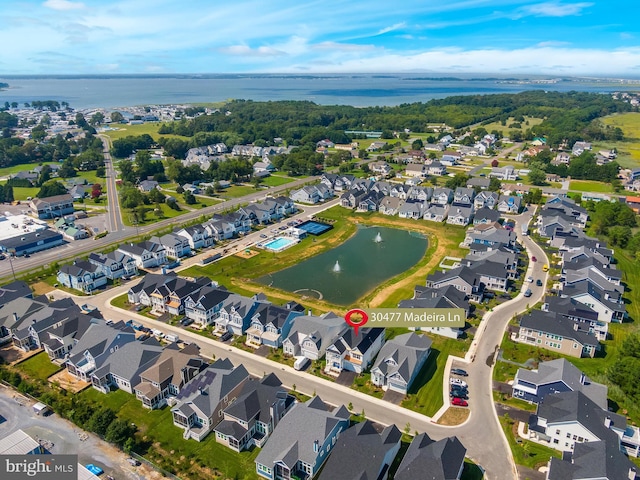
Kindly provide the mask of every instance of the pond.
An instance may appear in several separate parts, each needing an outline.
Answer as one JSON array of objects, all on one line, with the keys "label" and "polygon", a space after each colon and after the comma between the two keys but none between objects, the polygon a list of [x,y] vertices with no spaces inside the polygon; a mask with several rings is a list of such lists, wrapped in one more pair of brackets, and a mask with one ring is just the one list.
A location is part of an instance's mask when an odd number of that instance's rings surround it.
[{"label": "pond", "polygon": [[299,294],[323,299],[334,304],[355,307],[354,302],[381,283],[411,268],[424,256],[428,245],[427,238],[414,232],[382,227],[359,227],[355,235],[338,247],[304,261],[294,266],[257,279],[261,283]]}]

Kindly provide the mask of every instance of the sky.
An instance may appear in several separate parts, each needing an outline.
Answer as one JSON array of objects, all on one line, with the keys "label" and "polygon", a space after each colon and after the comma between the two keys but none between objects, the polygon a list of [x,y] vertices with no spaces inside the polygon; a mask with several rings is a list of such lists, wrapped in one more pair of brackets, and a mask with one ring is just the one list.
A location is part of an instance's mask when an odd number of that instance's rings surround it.
[{"label": "sky", "polygon": [[400,1],[360,0],[63,0],[1,0],[0,5],[0,74],[162,74],[185,73],[377,73],[388,72],[454,74],[472,73],[570,75],[617,77],[640,77],[640,26],[637,3],[627,0],[592,1],[466,0],[404,0]]}]

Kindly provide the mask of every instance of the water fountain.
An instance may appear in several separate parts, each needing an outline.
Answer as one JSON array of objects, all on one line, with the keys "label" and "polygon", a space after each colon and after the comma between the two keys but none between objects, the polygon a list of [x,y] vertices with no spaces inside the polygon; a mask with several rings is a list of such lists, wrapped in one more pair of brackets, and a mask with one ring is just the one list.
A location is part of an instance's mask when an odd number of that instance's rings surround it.
[{"label": "water fountain", "polygon": [[377,243],[378,243],[382,242],[382,238],[380,233],[379,231],[374,239],[374,242]]},{"label": "water fountain", "polygon": [[332,270],[332,271],[337,273],[341,271],[341,268],[339,263],[338,260],[337,260]]}]

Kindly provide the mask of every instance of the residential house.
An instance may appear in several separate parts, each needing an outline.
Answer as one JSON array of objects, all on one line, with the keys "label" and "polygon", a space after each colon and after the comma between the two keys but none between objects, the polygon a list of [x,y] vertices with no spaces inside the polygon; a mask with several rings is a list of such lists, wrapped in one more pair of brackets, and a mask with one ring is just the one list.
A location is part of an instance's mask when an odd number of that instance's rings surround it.
[{"label": "residential house", "polygon": [[603,480],[635,480],[639,479],[636,465],[629,460],[620,450],[614,442],[608,441],[597,441],[586,443],[576,443],[572,452],[568,452],[561,459],[553,457],[549,460],[546,480],[589,480],[597,478]]},{"label": "residential house", "polygon": [[317,396],[304,403],[298,403],[283,417],[275,428],[270,439],[255,459],[257,475],[272,480],[287,480],[293,478],[313,479],[323,465],[336,443],[341,432],[348,428],[350,415],[347,409],[343,406],[332,409]]},{"label": "residential house", "polygon": [[131,342],[124,345],[118,349],[118,354],[111,356],[107,362],[95,370],[91,375],[91,383],[94,388],[103,393],[108,394],[112,388],[121,389],[133,395],[135,387],[140,383],[140,373],[153,365],[161,354],[163,349],[155,338],[151,337],[142,342]]},{"label": "residential house", "polygon": [[440,205],[446,205],[450,203],[453,199],[453,191],[448,188],[440,187],[442,188],[435,188],[432,197],[431,202]]},{"label": "residential house", "polygon": [[449,150],[444,150],[442,154],[440,161],[443,165],[449,166],[453,166],[459,163],[462,159],[462,155],[458,152]]},{"label": "residential house", "polygon": [[118,355],[117,351],[128,343],[135,342],[135,334],[133,330],[122,322],[110,325],[99,323],[91,324],[84,334],[72,348],[71,354],[65,363],[66,368],[70,375],[82,381],[90,382],[93,372],[109,362],[112,355]]},{"label": "residential house", "polygon": [[138,269],[145,269],[159,267],[167,262],[167,253],[165,249],[161,244],[151,241],[145,241],[135,244],[121,244],[117,250],[122,253],[129,256],[135,260]]},{"label": "residential house", "polygon": [[427,169],[424,163],[410,163],[406,165],[405,175],[411,177],[419,177],[424,178],[427,174]]},{"label": "residential house", "polygon": [[386,177],[391,174],[393,170],[389,164],[385,161],[376,161],[368,163],[370,171],[376,174],[381,175]]},{"label": "residential house", "polygon": [[68,288],[78,290],[84,293],[90,293],[99,288],[107,285],[107,278],[101,268],[92,263],[81,260],[75,261],[70,265],[63,265],[60,269],[56,277],[58,282]]},{"label": "residential house", "polygon": [[428,165],[427,166],[427,172],[425,172],[429,175],[437,176],[441,176],[446,175],[447,171],[446,169],[446,165],[438,161],[434,161]]},{"label": "residential house", "polygon": [[503,167],[493,167],[489,175],[491,177],[495,177],[503,181],[514,181],[518,179],[518,175],[517,175],[513,166],[508,165]]},{"label": "residential house", "polygon": [[160,187],[158,182],[154,180],[143,180],[138,183],[138,189],[144,193],[148,193],[156,189],[160,190]]},{"label": "residential house", "polygon": [[591,143],[582,141],[576,141],[573,146],[572,149],[572,153],[575,157],[580,155],[585,151],[591,151],[592,147]]},{"label": "residential house", "polygon": [[496,192],[482,191],[476,195],[474,199],[474,207],[477,211],[482,208],[494,209],[498,203],[499,197]]},{"label": "residential house", "polygon": [[499,221],[500,215],[501,214],[497,211],[487,207],[483,207],[476,210],[473,217],[473,226],[482,225],[493,224]]},{"label": "residential house", "polygon": [[99,269],[107,279],[113,280],[124,277],[134,276],[138,274],[138,270],[135,259],[117,250],[105,254],[101,253],[89,253],[88,261]]},{"label": "residential house", "polygon": [[476,273],[466,266],[460,266],[452,269],[440,272],[436,272],[428,276],[426,282],[426,286],[430,288],[441,289],[450,285],[467,295],[470,301],[479,303],[483,300],[485,287]]},{"label": "residential house", "polygon": [[524,400],[530,403],[539,404],[549,395],[569,391],[580,391],[590,399],[603,410],[608,409],[607,396],[607,387],[602,384],[593,382],[580,370],[564,358],[539,363],[538,369],[532,370],[518,368],[512,387],[512,393],[513,397]]},{"label": "residential house", "polygon": [[377,211],[381,201],[385,198],[383,193],[374,191],[369,191],[371,192],[366,193],[364,197],[360,199],[359,203],[357,205],[357,211],[363,212],[370,211]]},{"label": "residential house", "polygon": [[603,341],[607,339],[608,331],[608,323],[604,321],[599,320],[597,312],[588,306],[572,298],[557,296],[547,296],[541,310],[546,312],[550,311],[565,317],[574,322],[578,325],[578,330],[594,335],[599,341]]},{"label": "residential house", "polygon": [[379,208],[379,212],[386,215],[392,215],[392,216],[397,214],[402,203],[401,199],[397,197],[385,196],[380,203]]},{"label": "residential house", "polygon": [[228,359],[218,359],[192,379],[176,397],[177,403],[171,410],[174,425],[184,429],[183,438],[187,439],[192,438],[197,441],[201,441],[221,422],[224,410],[232,404],[241,393],[244,385],[249,380],[249,374],[243,365],[235,367]]},{"label": "residential house", "polygon": [[484,259],[468,264],[469,267],[479,280],[485,289],[500,292],[506,292],[509,285],[509,278],[512,276],[507,269],[508,265],[491,261],[485,257]]},{"label": "residential house", "polygon": [[226,298],[220,310],[218,318],[215,321],[215,330],[217,334],[222,334],[228,331],[238,336],[243,335],[249,326],[252,318],[259,305],[256,300],[255,296],[250,298],[237,294],[232,294]]},{"label": "residential house", "polygon": [[[470,306],[467,295],[457,289],[452,285],[438,289],[419,286],[415,286],[413,299],[399,301],[399,308],[459,308],[465,311],[465,317],[468,317],[470,310]],[[457,339],[463,334],[463,329],[455,327],[440,326],[436,327],[419,327],[421,331]],[[413,327],[409,329],[415,330]]]},{"label": "residential house", "polygon": [[344,370],[355,372],[360,374],[367,370],[374,357],[380,350],[385,340],[384,329],[380,328],[360,328],[357,333],[354,329],[349,329],[345,331],[338,337],[334,343],[327,348],[326,353],[326,363],[325,372],[336,375],[340,373]]},{"label": "residential house", "polygon": [[207,277],[198,277],[193,281],[187,279],[183,277],[172,276],[163,283],[158,285],[150,295],[152,313],[159,314],[167,312],[171,315],[176,316],[182,314],[185,308],[185,302],[190,296],[197,295],[201,288],[206,287],[211,285],[211,280]]},{"label": "residential house", "polygon": [[[197,250],[209,247],[214,244],[214,239],[202,225],[193,225],[195,226],[184,227],[176,232],[177,235],[186,238],[189,246],[189,251]],[[185,251],[184,246],[182,251]]]},{"label": "residential house", "polygon": [[23,281],[15,281],[5,285],[0,286],[0,309],[16,298],[33,298],[33,294],[31,289],[27,283]]},{"label": "residential house", "polygon": [[430,338],[425,335],[419,335],[415,333],[406,333],[393,338],[385,343],[375,361],[371,370],[371,382],[385,390],[390,389],[399,393],[406,394],[429,356],[432,342]]},{"label": "residential house", "polygon": [[427,471],[434,479],[443,480],[460,480],[464,467],[466,449],[456,437],[446,437],[438,441],[433,440],[425,433],[420,433],[413,438],[394,476],[394,480],[413,480],[423,477]]},{"label": "residential house", "polygon": [[473,214],[473,206],[464,207],[466,206],[457,206],[453,204],[448,213],[446,222],[449,224],[458,225],[468,225],[471,221]]},{"label": "residential house", "polygon": [[506,229],[497,223],[491,224],[481,224],[468,229],[463,245],[468,246],[475,244],[481,244],[489,246],[505,245],[509,248],[513,248],[516,243],[516,234],[511,230]]},{"label": "residential house", "polygon": [[362,191],[355,189],[351,189],[341,195],[340,199],[340,203],[342,207],[349,208],[355,208],[359,205],[360,201],[366,197],[367,192]]},{"label": "residential house", "polygon": [[212,239],[216,242],[233,238],[237,231],[233,221],[218,219],[212,219],[202,224],[204,229]]},{"label": "residential house", "polygon": [[406,197],[407,199],[417,201],[421,201],[426,202],[431,200],[433,193],[433,188],[429,187],[412,186],[408,191]]},{"label": "residential house", "polygon": [[562,290],[562,296],[568,298],[572,299],[587,306],[598,313],[598,321],[607,323],[616,322],[622,322],[627,315],[626,306],[623,300],[618,292],[607,292],[595,284],[587,281],[583,281],[570,286],[564,286]]},{"label": "residential house", "polygon": [[246,331],[246,345],[257,347],[261,345],[266,345],[273,348],[277,348],[281,347],[283,341],[288,335],[295,317],[302,315],[303,312],[292,310],[267,303],[260,303],[252,315],[249,327]]},{"label": "residential house", "polygon": [[475,187],[479,187],[482,191],[486,191],[490,185],[490,179],[486,177],[472,177],[467,180],[466,188],[470,188],[475,189]]},{"label": "residential house", "polygon": [[391,466],[400,448],[402,434],[395,425],[386,426],[381,432],[377,431],[372,422],[365,420],[364,422],[358,423],[341,433],[337,440],[336,447],[324,466],[319,477],[320,480],[350,479],[371,479],[386,480]]},{"label": "residential house", "polygon": [[593,357],[600,346],[596,337],[577,330],[577,325],[566,317],[550,312],[545,312],[538,310],[533,310],[530,314],[526,315],[521,319],[518,333],[512,335],[512,340],[555,351],[562,354],[578,358],[585,357]]},{"label": "residential house", "polygon": [[408,198],[411,187],[404,184],[394,184],[390,186],[389,193],[390,197],[399,198],[405,200]]},{"label": "residential house", "polygon": [[[474,249],[474,251],[469,253],[464,259],[461,264],[474,268],[478,263],[487,262],[499,265],[506,270],[507,279],[515,279],[518,275],[518,253],[501,245],[496,247],[491,247],[481,250]],[[502,272],[498,275],[502,276]]]},{"label": "residential house", "polygon": [[303,356],[312,360],[317,360],[323,357],[328,347],[335,343],[338,338],[344,334],[346,330],[350,328],[346,324],[343,317],[337,316],[332,312],[328,312],[320,316],[303,315],[295,318],[289,334],[283,342],[283,353],[287,356]]},{"label": "residential house", "polygon": [[294,190],[291,194],[291,198],[296,202],[311,204],[315,204],[320,202],[321,198],[319,190],[313,185],[305,186],[298,190]]},{"label": "residential house", "polygon": [[185,309],[185,317],[191,319],[200,327],[205,327],[214,323],[225,301],[233,293],[221,286],[218,287],[204,286],[194,294],[189,295],[184,301]]},{"label": "residential house", "polygon": [[420,201],[408,201],[408,200],[399,207],[398,212],[398,216],[402,218],[421,219],[424,215],[425,203]]},{"label": "residential house", "polygon": [[574,218],[578,225],[584,227],[588,219],[588,211],[583,207],[576,204],[574,200],[566,197],[555,196],[548,199],[543,207],[542,212],[546,210],[552,215],[557,214],[561,212]]},{"label": "residential house", "polygon": [[155,236],[151,237],[150,242],[160,245],[164,248],[167,257],[170,257],[176,259],[181,258],[190,254],[191,250],[188,238],[179,235],[175,233],[169,233],[159,237]]},{"label": "residential house", "polygon": [[474,204],[475,192],[472,188],[461,187],[457,187],[454,192],[453,204],[457,206],[463,206],[470,207]]},{"label": "residential house", "polygon": [[44,198],[34,198],[29,204],[31,214],[36,217],[42,219],[49,219],[61,217],[74,213],[73,197],[68,194],[63,194]]},{"label": "residential house", "polygon": [[515,214],[520,213],[522,198],[517,196],[513,196],[501,195],[497,204],[497,208],[498,212]]},{"label": "residential house", "polygon": [[75,313],[61,320],[62,315],[58,316],[54,324],[36,333],[35,324],[30,327],[38,341],[39,345],[44,349],[51,361],[64,359],[78,342],[93,323],[98,323],[102,320],[80,313]]},{"label": "residential house", "polygon": [[214,429],[217,441],[237,452],[251,448],[253,445],[262,448],[282,418],[295,404],[295,397],[289,394],[275,374],[271,373],[260,380],[250,378],[244,382],[242,389],[237,399],[223,410],[223,419]]},{"label": "residential house", "polygon": [[131,304],[141,304],[147,306],[151,306],[151,294],[155,291],[158,286],[163,284],[167,281],[177,276],[177,273],[172,272],[165,275],[148,274],[143,276],[140,282],[133,286],[127,291],[128,301]]},{"label": "residential house", "polygon": [[571,155],[565,152],[559,152],[554,158],[551,162],[552,164],[556,166],[563,165],[569,165],[571,160]]},{"label": "residential house", "polygon": [[163,350],[154,363],[140,374],[140,383],[134,387],[135,394],[145,408],[154,409],[161,408],[167,404],[169,398],[177,396],[189,382],[209,365],[199,355],[199,348],[194,342],[181,349],[174,342]]}]

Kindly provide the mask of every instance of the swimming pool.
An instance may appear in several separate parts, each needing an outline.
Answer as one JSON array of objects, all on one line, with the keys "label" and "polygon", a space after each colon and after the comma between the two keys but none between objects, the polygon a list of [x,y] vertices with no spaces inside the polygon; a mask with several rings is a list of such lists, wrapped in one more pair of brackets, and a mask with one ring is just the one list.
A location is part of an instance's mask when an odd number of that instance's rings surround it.
[{"label": "swimming pool", "polygon": [[277,238],[268,242],[263,244],[264,248],[272,251],[277,252],[281,251],[297,243],[297,240],[291,238],[281,237],[277,237]]}]

